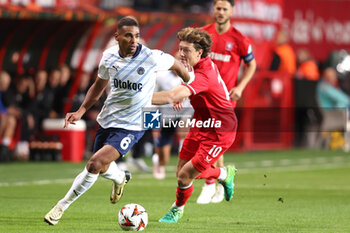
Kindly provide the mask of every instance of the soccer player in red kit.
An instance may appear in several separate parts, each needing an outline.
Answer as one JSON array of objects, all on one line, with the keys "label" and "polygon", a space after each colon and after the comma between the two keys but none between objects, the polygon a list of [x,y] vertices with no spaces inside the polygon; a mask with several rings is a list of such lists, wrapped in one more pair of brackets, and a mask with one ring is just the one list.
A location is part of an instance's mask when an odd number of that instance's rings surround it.
[{"label": "soccer player in red kit", "polygon": [[185,98],[189,97],[195,112],[192,121],[190,118],[185,124],[192,122],[191,128],[184,141],[183,146],[180,152],[177,169],[177,178],[178,184],[176,194],[176,201],[168,212],[158,222],[163,222],[172,223],[176,222],[182,217],[186,203],[193,191],[193,179],[217,178],[224,188],[225,194],[225,198],[228,202],[232,197],[233,193],[233,184],[235,173],[235,166],[230,166],[223,168],[216,168],[212,166],[217,160],[232,144],[235,137],[237,125],[237,120],[232,106],[227,88],[220,75],[216,66],[208,56],[212,42],[208,33],[200,29],[188,28],[184,28],[176,35],[180,41],[179,48],[180,58],[184,65],[191,71],[192,76],[190,82],[177,87],[170,91],[157,92],[153,94],[152,103],[158,105],[181,102]]},{"label": "soccer player in red kit", "polygon": [[[250,40],[231,25],[230,18],[233,13],[234,0],[214,0],[214,7],[213,11],[215,20],[215,23],[204,26],[203,29],[209,33],[213,42],[211,49],[210,57],[217,66],[222,77],[229,91],[231,100],[233,107],[236,107],[236,101],[240,99],[243,91],[255,72],[256,66],[256,62],[253,55]],[[217,185],[215,191],[215,180],[207,179],[203,187],[202,191],[197,200],[198,205],[199,204],[217,203],[222,201],[224,197],[223,187],[221,185]],[[239,82],[237,82],[237,78],[241,62],[242,59],[245,63],[245,67],[244,72]],[[223,155],[217,162],[217,167],[224,167]]]}]

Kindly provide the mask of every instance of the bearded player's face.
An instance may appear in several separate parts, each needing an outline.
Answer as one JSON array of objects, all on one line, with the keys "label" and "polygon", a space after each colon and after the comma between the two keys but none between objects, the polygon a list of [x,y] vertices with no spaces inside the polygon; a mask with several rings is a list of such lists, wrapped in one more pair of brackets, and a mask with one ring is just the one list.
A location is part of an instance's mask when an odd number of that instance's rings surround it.
[{"label": "bearded player's face", "polygon": [[233,7],[231,5],[228,1],[217,1],[215,5],[214,6],[214,14],[215,20],[217,24],[223,24],[227,23],[232,15],[233,11]]},{"label": "bearded player's face", "polygon": [[139,28],[135,26],[123,26],[122,28],[118,29],[116,33],[115,34],[115,38],[118,42],[120,50],[122,54],[122,56],[132,56],[136,52],[140,37],[140,35]]}]

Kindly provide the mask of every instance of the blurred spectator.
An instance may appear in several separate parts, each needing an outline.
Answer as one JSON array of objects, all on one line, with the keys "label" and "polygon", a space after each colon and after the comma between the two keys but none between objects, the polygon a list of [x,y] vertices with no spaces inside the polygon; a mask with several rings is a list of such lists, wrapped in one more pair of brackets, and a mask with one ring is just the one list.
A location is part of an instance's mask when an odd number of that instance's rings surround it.
[{"label": "blurred spectator", "polygon": [[0,151],[0,162],[8,162],[10,159],[10,155],[8,149],[12,139],[16,124],[15,118],[13,117],[8,117],[7,110],[7,104],[4,96],[5,96],[11,82],[11,78],[9,74],[5,71],[1,71],[0,74],[0,136],[1,140]]},{"label": "blurred spectator", "polygon": [[56,91],[53,107],[54,108],[51,116],[58,117],[64,117],[64,107],[67,101],[67,99],[71,85],[72,85],[71,72],[70,67],[65,64],[64,64],[59,67],[60,73],[59,84]]},{"label": "blurred spectator", "polygon": [[187,12],[194,13],[208,13],[211,8],[210,6],[212,5],[212,0],[191,0],[193,1],[187,0],[170,0],[166,1],[162,0],[134,0],[133,8],[138,10],[145,11],[145,10],[152,11],[160,11],[179,12],[183,13]]},{"label": "blurred spectator", "polygon": [[320,76],[316,62],[313,60],[308,50],[306,49],[299,49],[297,52],[297,56],[298,66],[296,76],[297,78],[315,81],[319,80]]},{"label": "blurred spectator", "polygon": [[280,31],[277,33],[276,42],[276,47],[274,51],[273,58],[270,68],[270,70],[274,70],[282,72],[286,72],[292,75],[294,75],[296,71],[296,57],[295,53],[293,49],[288,43],[289,41],[288,32],[284,31]]},{"label": "blurred spectator", "polygon": [[140,10],[150,10],[154,11],[161,10],[165,8],[166,1],[158,0],[134,0],[134,8]]},{"label": "blurred spectator", "polygon": [[[344,145],[343,149],[346,151],[350,151],[350,121],[349,116],[350,101],[350,97],[345,93],[338,87],[338,81],[337,74],[334,68],[327,68],[323,73],[322,80],[318,84],[317,89],[317,93],[318,99],[321,109],[323,118],[321,126],[321,132],[345,131],[344,136],[345,140],[342,139]],[[339,142],[339,136],[338,139]]]},{"label": "blurred spectator", "polygon": [[86,95],[88,89],[91,85],[90,79],[90,75],[88,73],[84,72],[81,75],[78,89],[72,99],[73,99],[72,107],[70,111],[70,112],[77,111],[83,102]]},{"label": "blurred spectator", "polygon": [[60,89],[61,74],[61,70],[59,68],[55,68],[50,71],[48,79],[48,89],[50,90],[50,94],[49,99],[50,97],[50,102],[52,103],[52,107],[50,112],[48,116],[50,118],[56,118],[60,117],[60,116],[57,111],[58,107],[59,109],[58,102],[58,98],[61,98],[61,91],[63,92],[63,90],[61,90]]},{"label": "blurred spectator", "polygon": [[348,95],[341,90],[338,86],[338,82],[337,75],[335,69],[331,68],[328,68],[324,70],[322,79],[319,83],[317,87],[317,94],[319,103],[321,108],[326,109],[346,108],[350,107],[350,99]]},{"label": "blurred spectator", "polygon": [[111,10],[117,7],[123,6],[126,7],[131,7],[132,5],[132,0],[100,0],[99,5],[100,8],[106,10]]},{"label": "blurred spectator", "polygon": [[35,75],[34,79],[35,85],[35,100],[34,98],[35,104],[34,108],[35,116],[34,114],[36,125],[36,129],[41,128],[41,124],[42,120],[48,117],[52,107],[54,95],[51,93],[51,89],[47,86],[48,73],[44,70],[38,70]]},{"label": "blurred spectator", "polygon": [[346,93],[350,96],[350,54],[348,51],[344,50],[338,50],[336,51],[332,51],[329,55],[326,62],[327,67],[332,67],[337,70],[337,75],[339,83],[339,87]]},{"label": "blurred spectator", "polygon": [[[16,77],[14,81],[14,85],[10,87],[9,92],[8,101],[9,99],[8,115],[16,119],[17,127],[20,127],[20,132],[19,141],[16,145],[15,152],[15,157],[21,157],[21,159],[26,159],[29,154],[29,147],[28,142],[31,136],[34,135],[35,124],[34,111],[35,102],[34,99],[35,91],[35,87],[34,82],[31,76],[25,75],[21,75],[23,76]],[[11,128],[13,131],[11,134],[14,135],[14,130],[16,130]]]}]

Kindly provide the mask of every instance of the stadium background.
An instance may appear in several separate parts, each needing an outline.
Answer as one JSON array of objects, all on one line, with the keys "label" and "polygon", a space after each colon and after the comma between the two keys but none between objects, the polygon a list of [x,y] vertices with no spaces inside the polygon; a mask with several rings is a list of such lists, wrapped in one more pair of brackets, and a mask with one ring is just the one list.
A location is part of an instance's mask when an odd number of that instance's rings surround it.
[{"label": "stadium background", "polygon": [[[163,180],[157,180],[150,174],[138,171],[132,171],[133,178],[126,188],[121,202],[116,205],[109,205],[110,182],[102,178],[67,211],[59,224],[53,228],[43,222],[43,217],[56,201],[63,196],[83,167],[82,156],[70,154],[65,160],[79,162],[22,162],[0,163],[0,232],[12,233],[25,232],[121,232],[117,222],[117,213],[124,204],[139,203],[148,211],[149,222],[145,232],[274,232],[278,233],[285,232],[350,232],[350,154],[342,150],[344,140],[334,144],[333,150],[323,146],[316,148],[306,144],[298,145],[295,141],[301,134],[299,113],[304,116],[315,107],[315,82],[303,79],[296,79],[289,75],[269,70],[276,32],[280,29],[287,29],[293,49],[307,48],[316,60],[319,67],[330,65],[336,68],[340,63],[349,71],[346,61],[350,48],[350,1],[314,0],[237,0],[232,22],[252,39],[259,68],[254,78],[245,91],[239,110],[241,124],[237,140],[230,153],[225,154],[225,165],[235,164],[239,171],[235,180],[235,195],[231,201],[215,204],[201,205],[195,204],[203,183],[199,181],[194,182],[194,192],[187,205],[184,217],[177,225],[166,225],[158,223],[174,197],[176,162],[176,156],[172,156],[167,168],[167,177]],[[49,71],[63,64],[68,64],[72,72],[73,83],[69,91],[70,98],[74,98],[86,73],[93,71],[120,18],[131,13],[140,20],[142,36],[151,48],[159,48],[173,54],[176,49],[175,34],[183,26],[199,26],[213,22],[209,10],[211,1],[197,0],[134,0],[0,0],[0,70],[10,72],[12,80],[21,75],[31,75],[39,68]],[[338,72],[341,87],[349,93],[348,72]],[[78,143],[65,135],[74,151]],[[319,134],[318,130],[304,129],[304,133]],[[65,109],[71,109],[72,99],[66,103]],[[151,158],[144,158],[148,164],[152,164]]]},{"label": "stadium background", "polygon": [[[33,74],[37,69],[51,69],[66,63],[73,71],[73,83],[68,93],[68,100],[65,104],[64,112],[68,112],[72,106],[73,98],[77,91],[83,72],[91,72],[97,66],[103,50],[111,39],[119,18],[125,15],[134,15],[140,21],[142,37],[149,47],[159,49],[174,54],[177,48],[176,34],[179,29],[188,26],[198,27],[212,22],[211,1],[104,1],[100,0],[78,1],[52,0],[48,1],[32,0],[1,0],[0,7],[1,22],[0,27],[0,69],[9,72],[12,77],[27,73]],[[301,106],[305,108],[314,107],[312,103],[305,107],[304,101],[311,96],[300,97],[299,93],[314,93],[307,85],[302,85],[289,74],[269,71],[276,34],[279,30],[288,30],[290,38],[290,44],[295,50],[306,47],[317,61],[320,67],[324,64],[333,62],[330,55],[332,51],[350,50],[349,11],[350,1],[312,0],[307,1],[257,0],[237,0],[232,21],[234,25],[252,40],[258,69],[252,82],[248,85],[237,111],[240,117],[240,124],[238,136],[232,150],[250,150],[292,148],[295,143],[296,132],[295,107]],[[343,85],[344,89],[348,88],[348,82]]]}]

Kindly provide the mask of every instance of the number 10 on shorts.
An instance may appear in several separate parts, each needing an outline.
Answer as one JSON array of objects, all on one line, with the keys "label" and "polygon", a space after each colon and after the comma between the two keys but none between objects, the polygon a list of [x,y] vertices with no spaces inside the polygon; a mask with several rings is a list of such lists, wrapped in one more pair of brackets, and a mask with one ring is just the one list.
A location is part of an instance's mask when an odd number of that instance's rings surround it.
[{"label": "number 10 on shorts", "polygon": [[[208,153],[208,155],[207,155],[205,160],[208,162],[209,162],[214,158],[216,158],[220,153],[222,151],[222,147],[218,147],[217,145],[213,145],[213,146]],[[210,158],[211,156],[213,158]],[[209,156],[210,154],[210,157]]]}]

